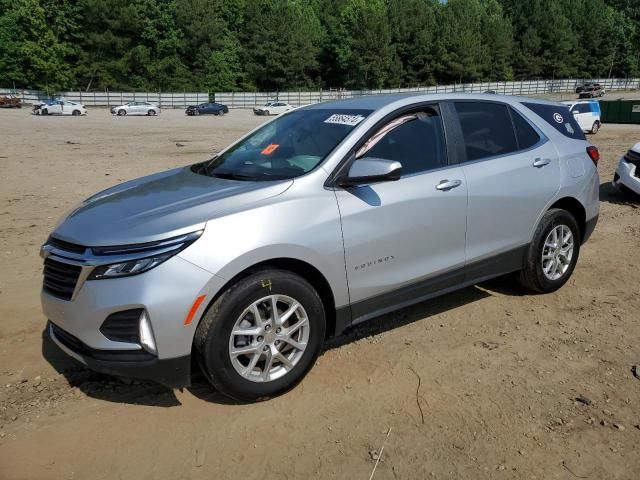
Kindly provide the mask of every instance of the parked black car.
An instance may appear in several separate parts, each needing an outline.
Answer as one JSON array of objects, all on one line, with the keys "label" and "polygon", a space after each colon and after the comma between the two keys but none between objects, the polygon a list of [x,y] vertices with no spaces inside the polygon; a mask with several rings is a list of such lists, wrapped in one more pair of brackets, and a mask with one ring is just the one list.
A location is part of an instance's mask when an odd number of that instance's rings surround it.
[{"label": "parked black car", "polygon": [[206,115],[204,114],[223,115],[229,111],[227,106],[219,103],[212,102],[196,105],[192,105],[188,107],[184,112],[188,115]]}]

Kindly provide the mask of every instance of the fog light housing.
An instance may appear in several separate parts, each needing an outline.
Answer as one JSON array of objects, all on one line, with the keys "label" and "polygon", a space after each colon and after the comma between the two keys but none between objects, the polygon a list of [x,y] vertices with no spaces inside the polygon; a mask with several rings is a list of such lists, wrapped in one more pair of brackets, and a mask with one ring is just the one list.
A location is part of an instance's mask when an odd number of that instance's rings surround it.
[{"label": "fog light housing", "polygon": [[151,353],[157,355],[157,349],[155,340],[153,332],[147,313],[144,309],[140,317],[139,324],[140,342],[144,349]]}]

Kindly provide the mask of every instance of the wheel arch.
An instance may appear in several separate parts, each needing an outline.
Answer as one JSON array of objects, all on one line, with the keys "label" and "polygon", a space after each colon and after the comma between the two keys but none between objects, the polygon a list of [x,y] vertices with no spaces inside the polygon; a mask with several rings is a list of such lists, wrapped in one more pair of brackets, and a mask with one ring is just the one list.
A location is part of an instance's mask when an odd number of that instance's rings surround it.
[{"label": "wheel arch", "polygon": [[260,270],[270,268],[289,271],[302,277],[309,282],[319,295],[325,309],[326,321],[326,338],[333,337],[338,327],[337,322],[337,316],[334,293],[329,282],[323,273],[314,266],[309,263],[299,259],[286,257],[279,257],[261,261],[245,268],[231,278],[213,295],[199,320],[198,325],[202,320],[206,313],[216,300],[232,285],[254,273]]},{"label": "wheel arch", "polygon": [[580,201],[573,197],[563,197],[552,204],[547,211],[555,208],[567,211],[573,215],[578,225],[580,232],[580,238],[582,244],[586,233],[586,212],[585,208]]}]

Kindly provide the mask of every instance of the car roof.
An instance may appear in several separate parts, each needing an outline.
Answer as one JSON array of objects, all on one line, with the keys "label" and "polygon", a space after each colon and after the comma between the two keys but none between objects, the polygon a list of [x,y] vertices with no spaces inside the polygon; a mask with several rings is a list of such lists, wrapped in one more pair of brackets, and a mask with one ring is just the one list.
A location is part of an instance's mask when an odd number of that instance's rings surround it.
[{"label": "car roof", "polygon": [[448,100],[496,101],[511,104],[516,104],[526,102],[559,106],[559,102],[552,101],[534,98],[491,94],[465,94],[459,93],[437,94],[427,94],[420,92],[406,94],[372,95],[361,96],[349,99],[328,101],[303,107],[303,109],[314,109],[355,110],[359,109],[376,111],[386,107],[394,105],[400,107],[417,103],[442,101]]}]

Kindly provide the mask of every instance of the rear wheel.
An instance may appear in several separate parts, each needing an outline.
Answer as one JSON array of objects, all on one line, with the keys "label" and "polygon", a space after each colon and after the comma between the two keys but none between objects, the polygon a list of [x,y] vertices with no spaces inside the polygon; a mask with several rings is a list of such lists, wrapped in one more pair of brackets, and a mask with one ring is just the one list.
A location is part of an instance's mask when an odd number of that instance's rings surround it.
[{"label": "rear wheel", "polygon": [[542,217],[528,250],[524,266],[520,273],[520,283],[531,290],[541,293],[548,293],[558,290],[568,281],[575,267],[579,254],[581,240],[580,233],[576,220],[569,212],[559,209],[551,209]]},{"label": "rear wheel", "polygon": [[592,134],[596,134],[598,131],[600,127],[600,124],[597,120],[593,125],[591,131]]},{"label": "rear wheel", "polygon": [[148,111],[148,115],[150,116],[154,116],[156,115],[156,111],[152,109],[149,109]]},{"label": "rear wheel", "polygon": [[295,274],[286,271],[269,269],[257,272],[239,281],[226,290],[209,308],[198,327],[194,339],[194,346],[200,364],[205,375],[220,392],[241,401],[251,401],[262,400],[283,393],[297,385],[311,368],[320,352],[325,334],[325,312],[320,297],[307,281]]},{"label": "rear wheel", "polygon": [[82,113],[78,110],[73,110],[72,115],[74,116],[78,116]]}]

